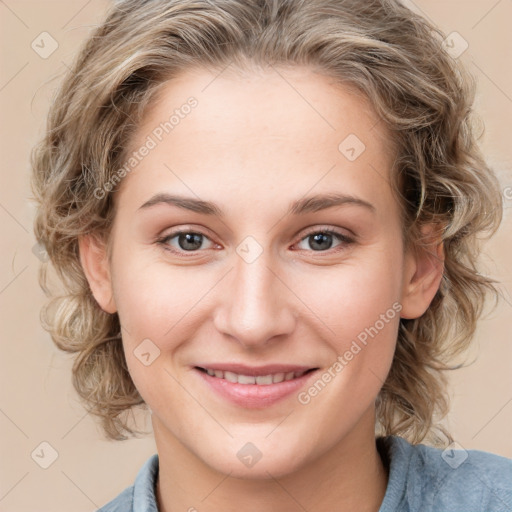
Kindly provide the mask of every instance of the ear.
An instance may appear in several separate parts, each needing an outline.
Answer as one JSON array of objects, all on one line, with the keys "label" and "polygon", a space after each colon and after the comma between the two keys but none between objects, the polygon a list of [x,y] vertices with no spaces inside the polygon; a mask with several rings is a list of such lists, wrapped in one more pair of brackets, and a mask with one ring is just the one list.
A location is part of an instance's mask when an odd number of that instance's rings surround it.
[{"label": "ear", "polygon": [[425,313],[439,288],[444,270],[444,249],[439,225],[429,224],[421,228],[421,245],[409,248],[405,256],[401,303],[402,307],[400,314],[402,318],[409,319],[417,318]]},{"label": "ear", "polygon": [[116,312],[117,310],[113,296],[113,291],[111,277],[110,266],[107,255],[105,243],[94,235],[90,234],[88,235],[80,236],[78,241],[79,245],[80,261],[87,279],[93,295],[101,308],[106,312],[112,314]]}]

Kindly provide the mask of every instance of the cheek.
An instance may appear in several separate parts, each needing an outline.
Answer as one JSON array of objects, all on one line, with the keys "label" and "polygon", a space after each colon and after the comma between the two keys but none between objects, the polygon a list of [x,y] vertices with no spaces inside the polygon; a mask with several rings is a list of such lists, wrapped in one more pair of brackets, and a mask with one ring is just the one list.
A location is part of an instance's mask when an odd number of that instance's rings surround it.
[{"label": "cheek", "polygon": [[204,319],[208,291],[214,287],[218,280],[218,274],[209,270],[191,266],[174,267],[154,257],[136,256],[136,252],[132,250],[132,254],[117,262],[114,275],[114,288],[119,317],[122,325],[123,345],[128,368],[136,387],[145,400],[155,408],[160,396],[154,390],[168,388],[175,400],[180,400],[182,394],[177,383],[170,377],[183,358],[181,348],[197,336],[199,314]]},{"label": "cheek", "polygon": [[191,284],[190,280],[182,271],[157,263],[143,265],[136,261],[127,261],[118,269],[120,278],[117,282],[117,289],[120,299],[118,310],[123,328],[123,346],[129,372],[135,385],[145,402],[155,411],[170,407],[174,410],[183,409],[190,405],[176,380],[172,362],[181,345],[193,336],[193,307],[204,293]]},{"label": "cheek", "polygon": [[207,274],[197,268],[189,267],[174,267],[153,257],[147,258],[126,257],[127,258],[117,266],[116,279],[114,279],[116,298],[120,319],[126,332],[131,333],[133,338],[151,338],[157,343],[165,340],[168,344],[170,331],[182,326],[181,320],[193,314],[193,309],[208,290],[208,284],[209,280]]},{"label": "cheek", "polygon": [[392,251],[374,251],[371,256],[332,269],[321,278],[320,272],[310,273],[297,280],[301,285],[297,293],[316,315],[317,330],[325,334],[333,354],[331,371],[336,377],[332,380],[330,398],[335,401],[333,405],[325,394],[326,403],[329,407],[342,408],[352,412],[352,416],[356,417],[372,403],[385,380],[393,359],[401,311],[400,297],[402,262],[400,252]]},{"label": "cheek", "polygon": [[364,329],[371,326],[390,310],[388,317],[394,318],[396,309],[391,308],[400,299],[401,279],[401,255],[393,251],[376,251],[373,255],[328,269],[324,268],[311,269],[291,277],[291,282],[299,283],[294,291],[315,314],[317,318],[333,335],[342,350],[347,340],[356,338]]}]

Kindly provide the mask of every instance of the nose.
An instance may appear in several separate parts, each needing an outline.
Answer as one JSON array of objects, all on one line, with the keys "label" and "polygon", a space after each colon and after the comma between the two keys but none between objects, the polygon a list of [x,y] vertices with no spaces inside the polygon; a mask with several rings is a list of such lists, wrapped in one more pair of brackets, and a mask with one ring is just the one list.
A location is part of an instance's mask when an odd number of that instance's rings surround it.
[{"label": "nose", "polygon": [[292,333],[295,327],[296,317],[294,313],[294,294],[287,286],[286,279],[279,275],[279,271],[267,255],[269,251],[265,251],[254,261],[249,263],[237,255],[234,256],[234,268],[228,275],[220,292],[222,299],[214,317],[214,325],[219,332],[234,339],[245,348],[255,349],[260,346],[264,346],[279,336],[283,337]]}]

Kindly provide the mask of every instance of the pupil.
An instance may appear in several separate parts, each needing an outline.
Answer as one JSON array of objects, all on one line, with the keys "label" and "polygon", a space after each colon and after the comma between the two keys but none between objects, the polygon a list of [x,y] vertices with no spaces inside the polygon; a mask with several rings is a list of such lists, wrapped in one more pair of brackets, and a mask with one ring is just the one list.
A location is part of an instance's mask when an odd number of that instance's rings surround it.
[{"label": "pupil", "polygon": [[181,249],[186,250],[195,250],[199,249],[201,245],[202,239],[201,240],[202,235],[197,233],[187,233],[179,235],[179,244]]},{"label": "pupil", "polygon": [[313,242],[310,242],[310,247],[313,249],[329,249],[332,243],[332,235],[325,233],[319,233],[312,236]]}]

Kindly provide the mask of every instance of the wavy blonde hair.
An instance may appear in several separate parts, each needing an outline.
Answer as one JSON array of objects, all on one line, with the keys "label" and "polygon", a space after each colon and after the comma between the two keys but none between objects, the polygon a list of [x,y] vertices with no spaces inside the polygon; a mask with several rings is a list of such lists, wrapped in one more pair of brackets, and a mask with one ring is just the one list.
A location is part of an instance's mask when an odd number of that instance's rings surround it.
[{"label": "wavy blonde hair", "polygon": [[495,233],[503,216],[499,183],[479,152],[471,114],[474,92],[473,78],[442,48],[443,33],[395,0],[214,0],[129,0],[117,2],[83,46],[50,107],[46,135],[32,153],[32,189],[38,207],[34,225],[36,238],[44,245],[66,291],[59,294],[49,291],[46,263],[40,268],[40,284],[50,298],[41,314],[42,323],[60,349],[76,354],[73,369],[73,384],[88,411],[100,417],[107,438],[122,439],[139,434],[126,420],[125,414],[144,403],[128,372],[123,350],[118,315],[105,313],[94,300],[80,262],[77,237],[91,233],[107,241],[115,212],[112,190],[99,200],[93,191],[105,188],[124,161],[126,147],[160,86],[185,70],[199,66],[220,72],[230,64],[241,70],[251,65],[305,65],[365,94],[384,123],[397,149],[391,184],[402,209],[404,245],[420,246],[420,226],[432,222],[443,226],[445,265],[441,285],[426,313],[416,319],[401,319],[394,362],[377,400],[376,434],[395,434],[417,443],[427,438],[436,444],[447,434],[436,422],[448,412],[445,370],[469,346],[488,291],[498,297],[496,281],[478,273],[476,266],[480,235]]}]

